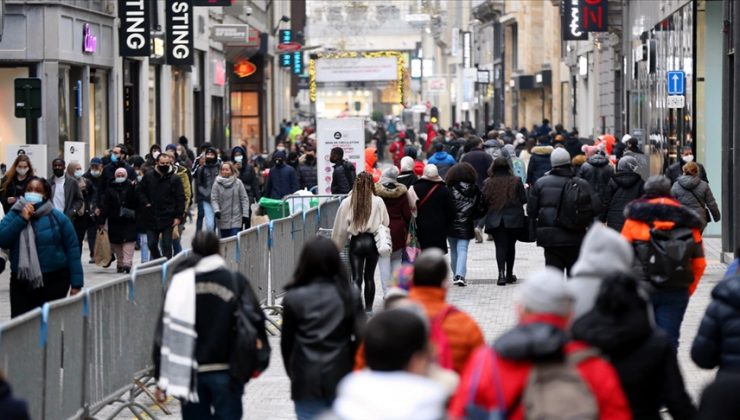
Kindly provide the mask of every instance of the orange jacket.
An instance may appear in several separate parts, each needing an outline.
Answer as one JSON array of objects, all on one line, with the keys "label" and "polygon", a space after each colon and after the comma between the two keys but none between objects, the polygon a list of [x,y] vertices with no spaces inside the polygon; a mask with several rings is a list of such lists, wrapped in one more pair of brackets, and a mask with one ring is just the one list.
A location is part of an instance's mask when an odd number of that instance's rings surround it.
[{"label": "orange jacket", "polygon": [[[442,327],[447,336],[452,354],[454,369],[457,373],[461,374],[468,360],[475,350],[484,344],[484,337],[477,323],[467,314],[458,310],[449,314],[442,323]],[[409,292],[409,297],[423,306],[427,316],[430,321],[446,306],[446,290],[440,287],[420,286],[412,286]]]},{"label": "orange jacket", "polygon": [[373,179],[376,184],[378,182],[381,174],[379,169],[376,168],[375,165],[378,159],[377,154],[377,149],[371,147],[367,147],[364,152],[365,158],[365,171],[373,175]]},{"label": "orange jacket", "polygon": [[702,237],[700,229],[702,223],[695,214],[675,200],[667,197],[661,197],[645,200],[637,200],[629,204],[626,209],[627,218],[621,232],[622,236],[631,243],[642,241],[646,242],[650,240],[650,228],[670,230],[677,226],[683,226],[691,228],[695,240],[701,251],[692,258],[692,265],[694,281],[689,288],[690,295],[694,292],[705,270],[707,264],[704,255]]}]

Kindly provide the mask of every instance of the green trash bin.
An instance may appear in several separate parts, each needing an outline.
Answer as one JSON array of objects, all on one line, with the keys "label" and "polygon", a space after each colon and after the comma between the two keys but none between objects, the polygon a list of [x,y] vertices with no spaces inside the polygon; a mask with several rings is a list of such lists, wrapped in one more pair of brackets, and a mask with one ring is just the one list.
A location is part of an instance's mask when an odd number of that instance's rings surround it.
[{"label": "green trash bin", "polygon": [[265,212],[270,220],[274,220],[286,217],[290,215],[289,208],[289,204],[281,200],[262,197],[259,201],[259,205]]}]

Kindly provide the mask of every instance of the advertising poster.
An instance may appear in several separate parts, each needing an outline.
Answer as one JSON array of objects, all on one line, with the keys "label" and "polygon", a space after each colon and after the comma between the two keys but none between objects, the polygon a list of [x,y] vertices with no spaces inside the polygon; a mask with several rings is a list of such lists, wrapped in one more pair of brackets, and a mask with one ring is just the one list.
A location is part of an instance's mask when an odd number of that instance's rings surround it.
[{"label": "advertising poster", "polygon": [[87,160],[85,156],[86,143],[82,142],[64,142],[64,161],[68,164],[76,160],[82,166],[82,170],[86,172],[87,166],[86,167]]},{"label": "advertising poster", "polygon": [[35,175],[40,177],[47,178],[47,166],[51,165],[47,161],[47,145],[28,145],[24,144],[22,145],[7,145],[7,166],[9,168],[18,155],[25,154],[30,158],[34,171]]},{"label": "advertising poster", "polygon": [[360,118],[343,118],[341,119],[318,119],[317,124],[317,149],[318,191],[319,195],[331,194],[331,187],[333,171],[333,165],[330,161],[331,148],[340,147],[344,150],[344,159],[352,163],[358,174],[363,168],[365,142],[364,133],[364,121]]}]

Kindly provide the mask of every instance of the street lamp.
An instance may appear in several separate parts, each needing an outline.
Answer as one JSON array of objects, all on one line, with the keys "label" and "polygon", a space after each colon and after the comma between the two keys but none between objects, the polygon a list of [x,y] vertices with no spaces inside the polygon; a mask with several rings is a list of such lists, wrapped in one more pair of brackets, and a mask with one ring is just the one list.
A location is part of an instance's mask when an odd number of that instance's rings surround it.
[{"label": "street lamp", "polygon": [[273,36],[277,35],[278,30],[281,24],[281,23],[285,22],[286,23],[290,21],[290,17],[283,15],[274,28],[272,32]]}]

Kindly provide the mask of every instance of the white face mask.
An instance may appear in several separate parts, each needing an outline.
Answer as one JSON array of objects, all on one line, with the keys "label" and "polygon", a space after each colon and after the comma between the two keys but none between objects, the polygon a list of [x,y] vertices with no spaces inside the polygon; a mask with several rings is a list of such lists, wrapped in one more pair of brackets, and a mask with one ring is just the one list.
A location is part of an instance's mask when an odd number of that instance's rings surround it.
[{"label": "white face mask", "polygon": [[692,155],[684,155],[683,157],[682,155],[682,160],[686,163],[692,162],[694,160],[694,156]]},{"label": "white face mask", "polygon": [[83,174],[83,171],[80,169],[76,170],[75,169],[74,176],[77,178],[81,178]]},{"label": "white face mask", "polygon": [[116,183],[122,183],[126,181],[126,177],[116,177],[114,181]]},{"label": "white face mask", "polygon": [[158,151],[156,151],[152,153],[152,157],[156,160],[161,153]]},{"label": "white face mask", "polygon": [[16,173],[22,176],[25,176],[28,172],[29,168],[16,168]]}]

